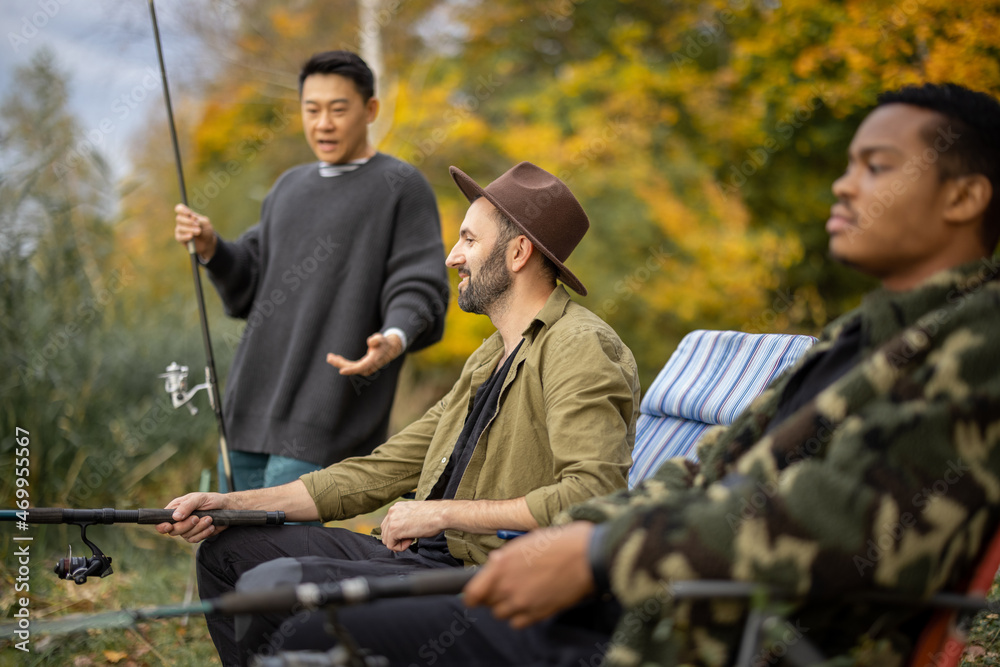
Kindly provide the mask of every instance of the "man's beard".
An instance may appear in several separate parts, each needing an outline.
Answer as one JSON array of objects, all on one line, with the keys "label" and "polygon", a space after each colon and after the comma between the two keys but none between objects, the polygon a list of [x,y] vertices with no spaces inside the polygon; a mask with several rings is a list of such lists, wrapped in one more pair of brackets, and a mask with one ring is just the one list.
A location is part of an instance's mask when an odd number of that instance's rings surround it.
[{"label": "man's beard", "polygon": [[506,302],[512,282],[512,278],[506,267],[505,260],[507,243],[497,243],[477,272],[474,283],[471,273],[464,292],[460,291],[458,297],[459,307],[466,312],[491,315],[486,311],[506,308]]}]

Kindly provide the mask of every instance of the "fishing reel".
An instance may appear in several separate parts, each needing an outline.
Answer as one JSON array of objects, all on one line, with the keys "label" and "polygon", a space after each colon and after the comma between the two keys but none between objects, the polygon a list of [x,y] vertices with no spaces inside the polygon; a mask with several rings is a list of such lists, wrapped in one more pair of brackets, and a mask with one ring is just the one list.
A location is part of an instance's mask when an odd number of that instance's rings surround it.
[{"label": "fishing reel", "polygon": [[[187,386],[187,378],[189,370],[187,366],[181,366],[173,361],[158,378],[165,378],[165,390],[170,394],[173,407],[176,409],[186,405],[192,416],[198,413],[198,408],[188,402],[202,389],[208,390],[210,404],[213,401],[209,381],[197,385],[188,391]],[[206,379],[208,376],[208,369],[206,369]]]},{"label": "fishing reel", "polygon": [[81,529],[81,535],[85,544],[91,548],[93,555],[89,558],[80,556],[76,557],[72,556],[72,545],[69,546],[68,556],[58,561],[53,570],[60,579],[73,580],[78,586],[86,582],[88,577],[96,576],[105,577],[113,573],[111,557],[106,555],[93,543],[86,536],[87,523],[78,523]]}]

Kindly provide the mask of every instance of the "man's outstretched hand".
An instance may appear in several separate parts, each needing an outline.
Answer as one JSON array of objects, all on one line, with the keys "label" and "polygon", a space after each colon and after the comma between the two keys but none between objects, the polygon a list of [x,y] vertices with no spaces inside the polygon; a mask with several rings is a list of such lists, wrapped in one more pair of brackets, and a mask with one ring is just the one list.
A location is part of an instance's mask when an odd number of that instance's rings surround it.
[{"label": "man's outstretched hand", "polygon": [[520,629],[544,619],[575,604],[594,591],[594,582],[588,558],[588,548],[594,524],[586,522],[575,522],[566,526],[535,530],[490,554],[486,564],[464,589],[465,603],[469,606],[489,605],[497,618],[508,619],[512,627]]},{"label": "man's outstretched hand", "polygon": [[364,357],[353,361],[333,353],[329,353],[326,358],[327,363],[339,369],[341,375],[357,375],[370,376],[399,356],[403,351],[403,344],[399,337],[392,333],[388,336],[376,332],[367,339],[368,350]]}]

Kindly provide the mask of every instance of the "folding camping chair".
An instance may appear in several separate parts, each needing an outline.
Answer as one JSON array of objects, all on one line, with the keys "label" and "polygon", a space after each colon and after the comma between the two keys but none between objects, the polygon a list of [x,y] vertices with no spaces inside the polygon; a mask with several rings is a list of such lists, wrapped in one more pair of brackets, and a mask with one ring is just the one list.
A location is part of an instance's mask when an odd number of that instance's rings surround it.
[{"label": "folding camping chair", "polygon": [[667,459],[680,456],[695,459],[697,441],[712,425],[728,425],[782,372],[796,361],[817,340],[811,336],[779,334],[754,334],[732,331],[715,331],[697,330],[686,335],[646,392],[641,402],[629,479],[630,488],[652,474]]},{"label": "folding camping chair", "polygon": [[[637,420],[636,437],[628,483],[631,488],[654,472],[667,459],[680,456],[695,460],[697,440],[713,425],[728,425],[782,372],[793,364],[817,340],[811,336],[782,334],[755,334],[733,331],[696,330],[685,336],[644,395]],[[510,539],[522,535],[524,531],[497,531],[499,538]]]},{"label": "folding camping chair", "polygon": [[[937,609],[922,631],[907,664],[911,667],[958,667],[968,639],[968,633],[976,613],[990,606],[986,596],[1000,567],[1000,529],[994,535],[977,565],[964,593],[942,592],[923,600],[900,595],[872,593],[862,597],[881,604],[916,608],[925,607]],[[782,595],[757,584],[724,580],[675,581],[670,587],[671,593],[676,600],[717,598],[747,600],[759,596],[771,601],[786,601],[795,597]],[[745,624],[734,667],[749,667],[780,640],[769,637],[768,628],[783,627],[784,617],[766,604],[751,609]],[[788,667],[805,667],[823,662],[827,659],[807,637],[800,637],[790,644],[782,642],[782,664]]]}]

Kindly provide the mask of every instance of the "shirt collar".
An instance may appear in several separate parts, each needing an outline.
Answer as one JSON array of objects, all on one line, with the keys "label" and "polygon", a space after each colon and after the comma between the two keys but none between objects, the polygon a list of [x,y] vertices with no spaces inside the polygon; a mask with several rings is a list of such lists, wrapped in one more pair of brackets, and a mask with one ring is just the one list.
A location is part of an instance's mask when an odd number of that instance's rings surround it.
[{"label": "shirt collar", "polygon": [[[562,317],[571,299],[564,286],[558,284],[548,298],[546,302],[523,332],[522,337],[530,344],[542,328],[551,326]],[[484,365],[496,362],[504,347],[503,339],[498,330],[492,334],[484,343],[485,356]],[[518,354],[522,355],[527,348],[523,348]]]},{"label": "shirt collar", "polygon": [[341,164],[334,164],[321,161],[318,164],[319,168],[319,172],[322,177],[333,177],[356,170],[370,160],[370,157],[367,157]]},{"label": "shirt collar", "polygon": [[569,295],[564,286],[560,284],[553,291],[548,298],[544,306],[540,309],[526,329],[522,332],[522,336],[530,342],[541,328],[549,327],[562,317],[568,304],[571,300]]}]

